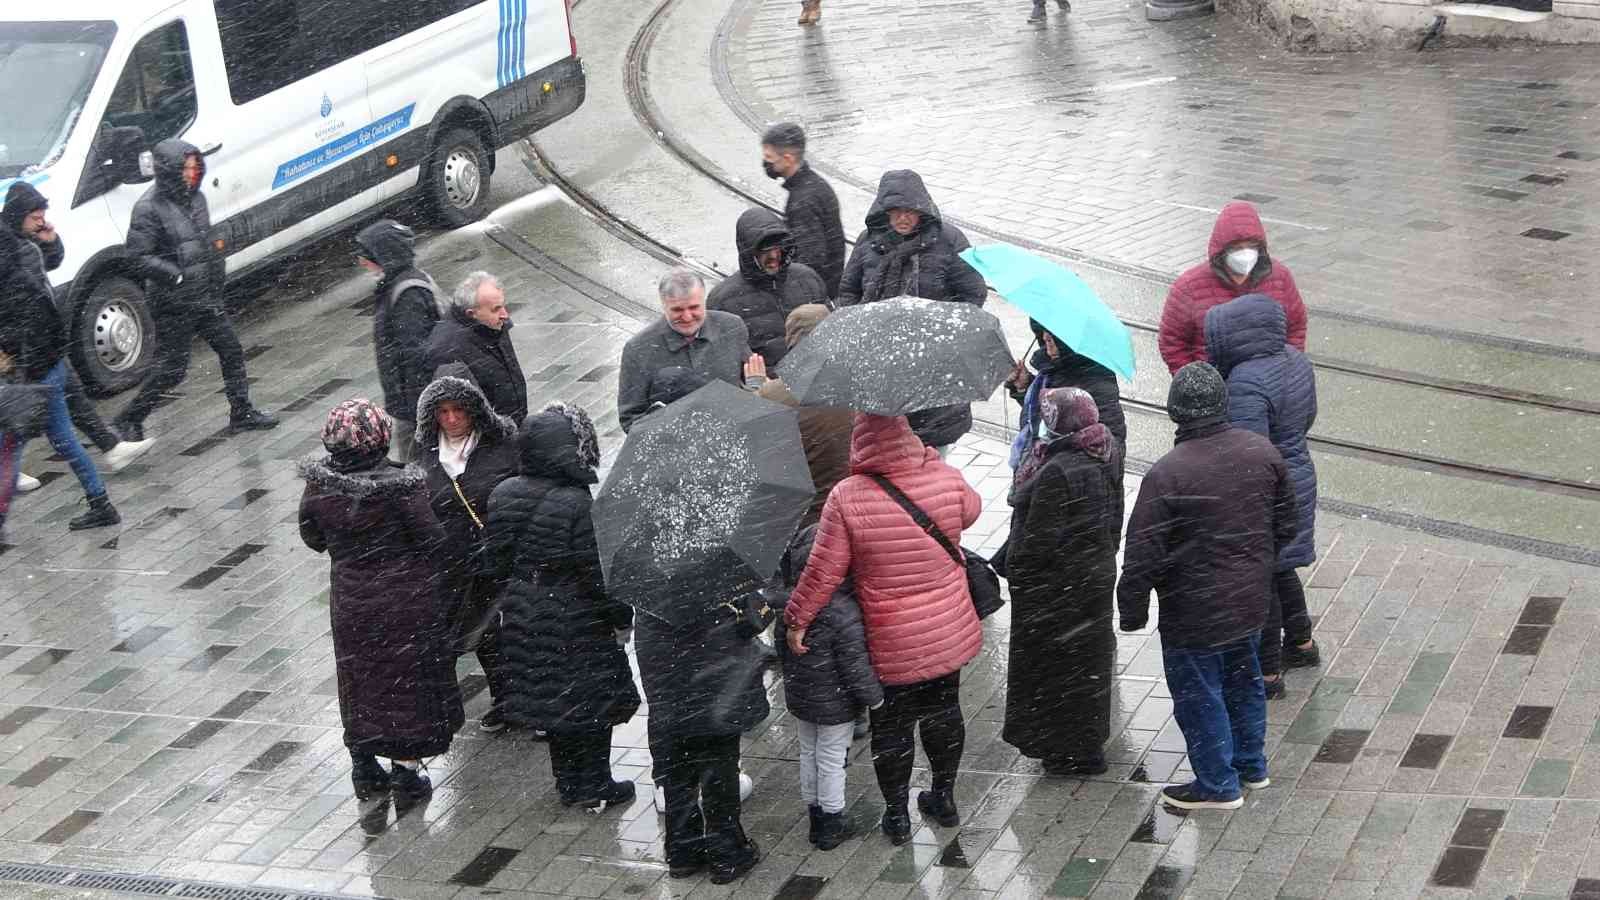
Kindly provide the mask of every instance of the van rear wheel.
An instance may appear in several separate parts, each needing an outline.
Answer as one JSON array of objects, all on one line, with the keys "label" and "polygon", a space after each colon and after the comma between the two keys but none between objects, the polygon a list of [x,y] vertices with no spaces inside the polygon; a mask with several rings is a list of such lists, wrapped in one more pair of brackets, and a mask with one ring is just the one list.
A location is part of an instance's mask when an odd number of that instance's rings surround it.
[{"label": "van rear wheel", "polygon": [[475,132],[466,128],[454,128],[442,135],[430,159],[425,177],[425,190],[435,218],[446,227],[458,227],[481,219],[488,212],[491,175],[489,158],[481,140]]},{"label": "van rear wheel", "polygon": [[127,277],[111,275],[97,280],[77,315],[72,357],[81,379],[91,393],[102,396],[118,393],[136,385],[142,380],[155,358],[156,340],[154,323],[141,287]]}]

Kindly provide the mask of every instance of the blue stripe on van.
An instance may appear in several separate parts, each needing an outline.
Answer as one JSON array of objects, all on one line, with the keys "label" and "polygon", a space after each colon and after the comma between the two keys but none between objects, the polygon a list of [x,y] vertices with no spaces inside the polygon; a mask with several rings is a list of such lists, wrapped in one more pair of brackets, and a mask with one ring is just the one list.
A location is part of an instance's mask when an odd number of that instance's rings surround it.
[{"label": "blue stripe on van", "polygon": [[342,160],[373,145],[383,143],[408,128],[416,105],[409,104],[401,109],[278,166],[271,186],[274,190]]},{"label": "blue stripe on van", "polygon": [[498,0],[498,10],[499,20],[497,35],[497,87],[504,87],[509,83],[508,72],[508,61],[510,56],[508,46],[509,18],[508,11],[512,0]]}]

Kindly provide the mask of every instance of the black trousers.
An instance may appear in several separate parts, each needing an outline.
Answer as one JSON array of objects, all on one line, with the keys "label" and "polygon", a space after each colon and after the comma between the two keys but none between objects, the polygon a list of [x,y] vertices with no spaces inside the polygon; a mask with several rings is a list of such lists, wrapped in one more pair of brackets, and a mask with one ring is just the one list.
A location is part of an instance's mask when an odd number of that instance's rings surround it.
[{"label": "black trousers", "polygon": [[102,453],[108,452],[120,442],[120,437],[107,426],[95,407],[90,401],[80,379],[69,361],[67,368],[67,380],[64,388],[66,401],[73,423],[84,435],[88,436]]},{"label": "black trousers", "polygon": [[746,841],[739,818],[740,808],[738,780],[740,743],[738,735],[668,736],[651,727],[649,737],[655,783],[665,791],[666,836],[664,842],[668,866],[675,867],[696,865],[701,862],[733,864]]},{"label": "black trousers", "polygon": [[1268,606],[1268,618],[1262,633],[1260,652],[1260,663],[1263,674],[1267,676],[1278,675],[1282,672],[1282,651],[1285,644],[1299,645],[1311,640],[1313,632],[1303,586],[1295,569],[1287,569],[1276,573],[1274,577],[1274,596]]},{"label": "black trousers", "polygon": [[226,311],[205,307],[188,307],[161,313],[155,316],[158,345],[154,367],[135,398],[116,420],[140,426],[160,402],[162,394],[183,383],[191,359],[193,340],[197,336],[203,339],[218,356],[225,382],[225,391],[233,414],[241,414],[250,407],[244,352]]},{"label": "black trousers", "polygon": [[929,760],[934,790],[953,790],[964,746],[965,728],[959,701],[959,675],[958,671],[942,677],[909,685],[884,687],[884,704],[871,712],[872,723],[871,742],[874,766],[887,808],[891,812],[906,809],[914,759],[916,730],[920,724],[923,748]]},{"label": "black trousers", "polygon": [[550,733],[549,746],[552,771],[562,800],[569,803],[587,801],[599,796],[601,792],[610,786],[611,778],[610,758],[612,728],[600,730],[580,732]]}]

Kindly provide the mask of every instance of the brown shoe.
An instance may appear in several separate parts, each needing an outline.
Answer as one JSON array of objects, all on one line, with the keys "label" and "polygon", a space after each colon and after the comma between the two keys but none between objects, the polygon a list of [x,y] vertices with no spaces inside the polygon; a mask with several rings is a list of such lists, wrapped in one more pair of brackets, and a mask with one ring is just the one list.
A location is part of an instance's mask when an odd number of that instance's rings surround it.
[{"label": "brown shoe", "polygon": [[820,6],[820,0],[806,0],[803,4],[802,12],[796,24],[803,26],[815,24],[819,20],[821,15]]}]

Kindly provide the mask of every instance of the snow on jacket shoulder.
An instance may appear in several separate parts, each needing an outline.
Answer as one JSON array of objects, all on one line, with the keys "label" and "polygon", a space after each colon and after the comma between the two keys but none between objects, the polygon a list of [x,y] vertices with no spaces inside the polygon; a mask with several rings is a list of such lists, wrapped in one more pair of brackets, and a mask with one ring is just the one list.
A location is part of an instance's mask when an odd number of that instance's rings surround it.
[{"label": "snow on jacket shoulder", "polygon": [[981,628],[972,605],[964,570],[868,475],[886,476],[928,515],[953,542],[959,543],[962,531],[978,519],[981,500],[960,473],[919,441],[904,417],[856,416],[852,437],[851,476],[838,484],[826,502],[812,555],[784,613],[789,627],[808,627],[847,576],[852,576],[865,624],[869,651],[875,671],[885,685],[910,685],[955,672],[977,655],[982,643]]},{"label": "snow on jacket shoulder", "polygon": [[[1207,360],[1204,330],[1205,313],[1213,307],[1245,294],[1264,294],[1279,303],[1286,312],[1288,343],[1303,352],[1306,346],[1307,312],[1289,267],[1268,255],[1265,229],[1254,207],[1246,201],[1228,203],[1219,214],[1208,245],[1207,261],[1191,268],[1180,276],[1170,290],[1163,307],[1158,336],[1158,345],[1164,360],[1173,373],[1190,362]],[[1242,284],[1235,284],[1229,276],[1223,260],[1224,251],[1229,244],[1242,240],[1258,241],[1263,250],[1249,278]]]}]

